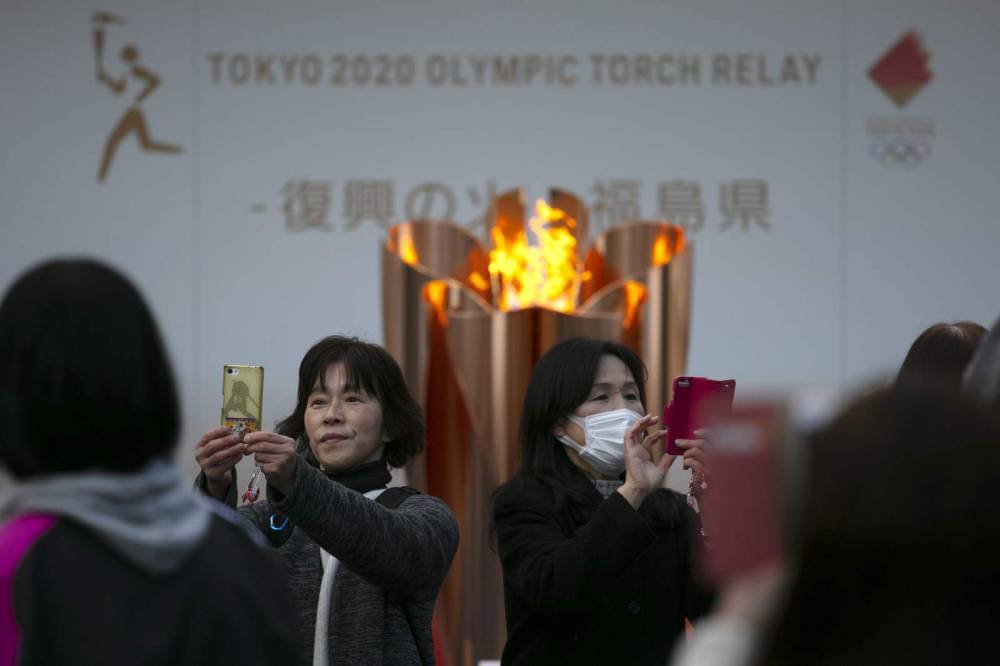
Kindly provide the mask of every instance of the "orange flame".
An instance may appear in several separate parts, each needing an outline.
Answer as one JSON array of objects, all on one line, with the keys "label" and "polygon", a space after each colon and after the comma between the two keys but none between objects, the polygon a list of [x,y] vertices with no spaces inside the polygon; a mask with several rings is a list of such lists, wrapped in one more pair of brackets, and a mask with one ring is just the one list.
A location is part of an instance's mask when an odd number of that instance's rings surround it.
[{"label": "orange flame", "polygon": [[412,229],[410,225],[405,224],[398,227],[398,245],[399,243],[398,253],[402,260],[409,265],[414,265],[418,263],[419,257],[413,239]]},{"label": "orange flame", "polygon": [[499,227],[493,227],[492,234],[494,248],[490,254],[489,270],[491,277],[499,283],[499,309],[506,311],[541,306],[564,312],[572,312],[575,308],[581,282],[589,277],[578,258],[577,241],[573,233],[577,222],[563,211],[552,207],[539,198],[535,205],[535,213],[528,223],[538,242],[536,246],[529,245],[526,232],[522,230],[510,237],[505,235]]},{"label": "orange flame", "polygon": [[674,255],[681,253],[684,249],[686,240],[684,230],[680,228],[675,228],[669,233],[662,233],[657,237],[652,250],[652,262],[653,266],[661,266],[669,263]]},{"label": "orange flame", "polygon": [[469,275],[469,281],[473,286],[475,288],[480,291],[485,291],[489,289],[490,285],[489,281],[478,271],[472,271]]},{"label": "orange flame", "polygon": [[665,235],[659,235],[654,244],[652,254],[652,261],[654,266],[664,265],[669,262],[671,255],[668,239]]},{"label": "orange flame", "polygon": [[443,326],[447,324],[447,316],[445,299],[448,287],[446,281],[442,280],[434,280],[426,284],[423,289],[423,298],[432,305],[434,309],[438,323]]},{"label": "orange flame", "polygon": [[624,328],[631,328],[636,322],[640,307],[647,297],[647,288],[643,283],[631,280],[626,282],[624,286],[625,300],[625,311],[622,323]]}]

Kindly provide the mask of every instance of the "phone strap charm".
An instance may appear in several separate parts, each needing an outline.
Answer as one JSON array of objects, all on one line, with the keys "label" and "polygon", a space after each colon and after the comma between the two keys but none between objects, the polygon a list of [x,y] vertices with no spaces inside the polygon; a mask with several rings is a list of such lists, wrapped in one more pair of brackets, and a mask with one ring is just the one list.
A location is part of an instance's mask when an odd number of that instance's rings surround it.
[{"label": "phone strap charm", "polygon": [[[263,467],[258,462],[255,467],[246,490],[242,496],[243,501],[248,505],[252,505],[259,497],[259,489],[256,485],[256,480]],[[243,422],[238,422],[231,427],[230,432],[239,436],[241,443],[246,435],[246,426]]]},{"label": "phone strap charm", "polygon": [[708,490],[708,485],[707,480],[704,475],[699,475],[692,473],[686,497],[688,506],[700,512],[700,506],[699,502],[700,496]]},{"label": "phone strap charm", "polygon": [[250,479],[248,486],[242,496],[243,501],[248,505],[251,505],[259,498],[260,490],[256,483],[257,478],[262,469],[262,465],[258,463],[255,467]]}]

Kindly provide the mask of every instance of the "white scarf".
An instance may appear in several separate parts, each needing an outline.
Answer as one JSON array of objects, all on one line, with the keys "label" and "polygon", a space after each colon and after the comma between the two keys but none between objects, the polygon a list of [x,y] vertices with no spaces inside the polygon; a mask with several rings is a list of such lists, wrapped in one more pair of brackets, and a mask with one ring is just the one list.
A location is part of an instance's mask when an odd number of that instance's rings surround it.
[{"label": "white scarf", "polygon": [[[320,553],[323,570],[323,575],[320,587],[314,638],[313,666],[328,666],[328,642],[330,614],[333,598],[334,587],[333,583],[339,566],[339,560],[321,548]],[[365,497],[374,500],[386,490],[386,488],[379,488],[364,493]]]}]

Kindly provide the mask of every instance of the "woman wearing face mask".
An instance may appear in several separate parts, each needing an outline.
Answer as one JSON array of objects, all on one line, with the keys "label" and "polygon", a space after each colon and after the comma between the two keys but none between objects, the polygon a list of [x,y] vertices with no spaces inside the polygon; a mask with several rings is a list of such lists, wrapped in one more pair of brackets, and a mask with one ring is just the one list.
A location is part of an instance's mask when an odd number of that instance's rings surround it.
[{"label": "woman wearing face mask", "polygon": [[438,498],[386,488],[390,480],[389,467],[401,467],[424,447],[425,433],[421,410],[408,391],[398,365],[382,347],[352,338],[331,335],[315,344],[304,356],[299,369],[298,401],[294,412],[279,424],[276,432],[254,432],[243,440],[221,427],[205,433],[195,450],[202,472],[197,485],[205,492],[235,507],[237,492],[234,465],[245,455],[252,455],[266,476],[268,500],[239,508],[239,516],[266,535],[279,552],[289,576],[300,619],[300,642],[305,662],[313,664],[434,664],[431,621],[434,602],[458,544],[458,526],[449,508]]},{"label": "woman wearing face mask", "polygon": [[[692,567],[701,534],[697,516],[682,496],[662,487],[673,456],[665,455],[655,464],[650,449],[666,432],[655,428],[658,418],[645,414],[645,368],[635,352],[617,343],[577,338],[557,344],[539,360],[526,392],[520,426],[522,465],[518,475],[494,493],[492,514],[503,572],[508,639],[501,658],[504,664],[572,663],[577,664],[664,664],[687,618],[693,619],[707,611],[710,596],[695,583]],[[705,461],[698,442],[678,440],[687,449],[683,458],[704,488]]]}]

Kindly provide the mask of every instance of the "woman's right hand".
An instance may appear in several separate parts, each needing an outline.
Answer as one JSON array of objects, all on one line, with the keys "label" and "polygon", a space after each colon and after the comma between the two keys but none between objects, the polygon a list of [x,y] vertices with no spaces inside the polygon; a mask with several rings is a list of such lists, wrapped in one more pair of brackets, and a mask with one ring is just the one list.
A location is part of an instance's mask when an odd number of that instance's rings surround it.
[{"label": "woman's right hand", "polygon": [[233,468],[244,455],[244,446],[239,435],[231,433],[229,428],[221,426],[205,432],[195,447],[195,457],[206,479],[207,490],[211,496],[221,500],[225,498],[226,492],[233,481]]},{"label": "woman's right hand", "polygon": [[625,481],[618,491],[637,510],[647,496],[660,487],[675,456],[664,453],[657,464],[653,462],[652,447],[656,442],[662,440],[666,432],[665,429],[652,430],[643,436],[644,432],[659,421],[655,415],[648,414],[633,424],[626,432],[624,440],[624,448],[626,475]]}]

